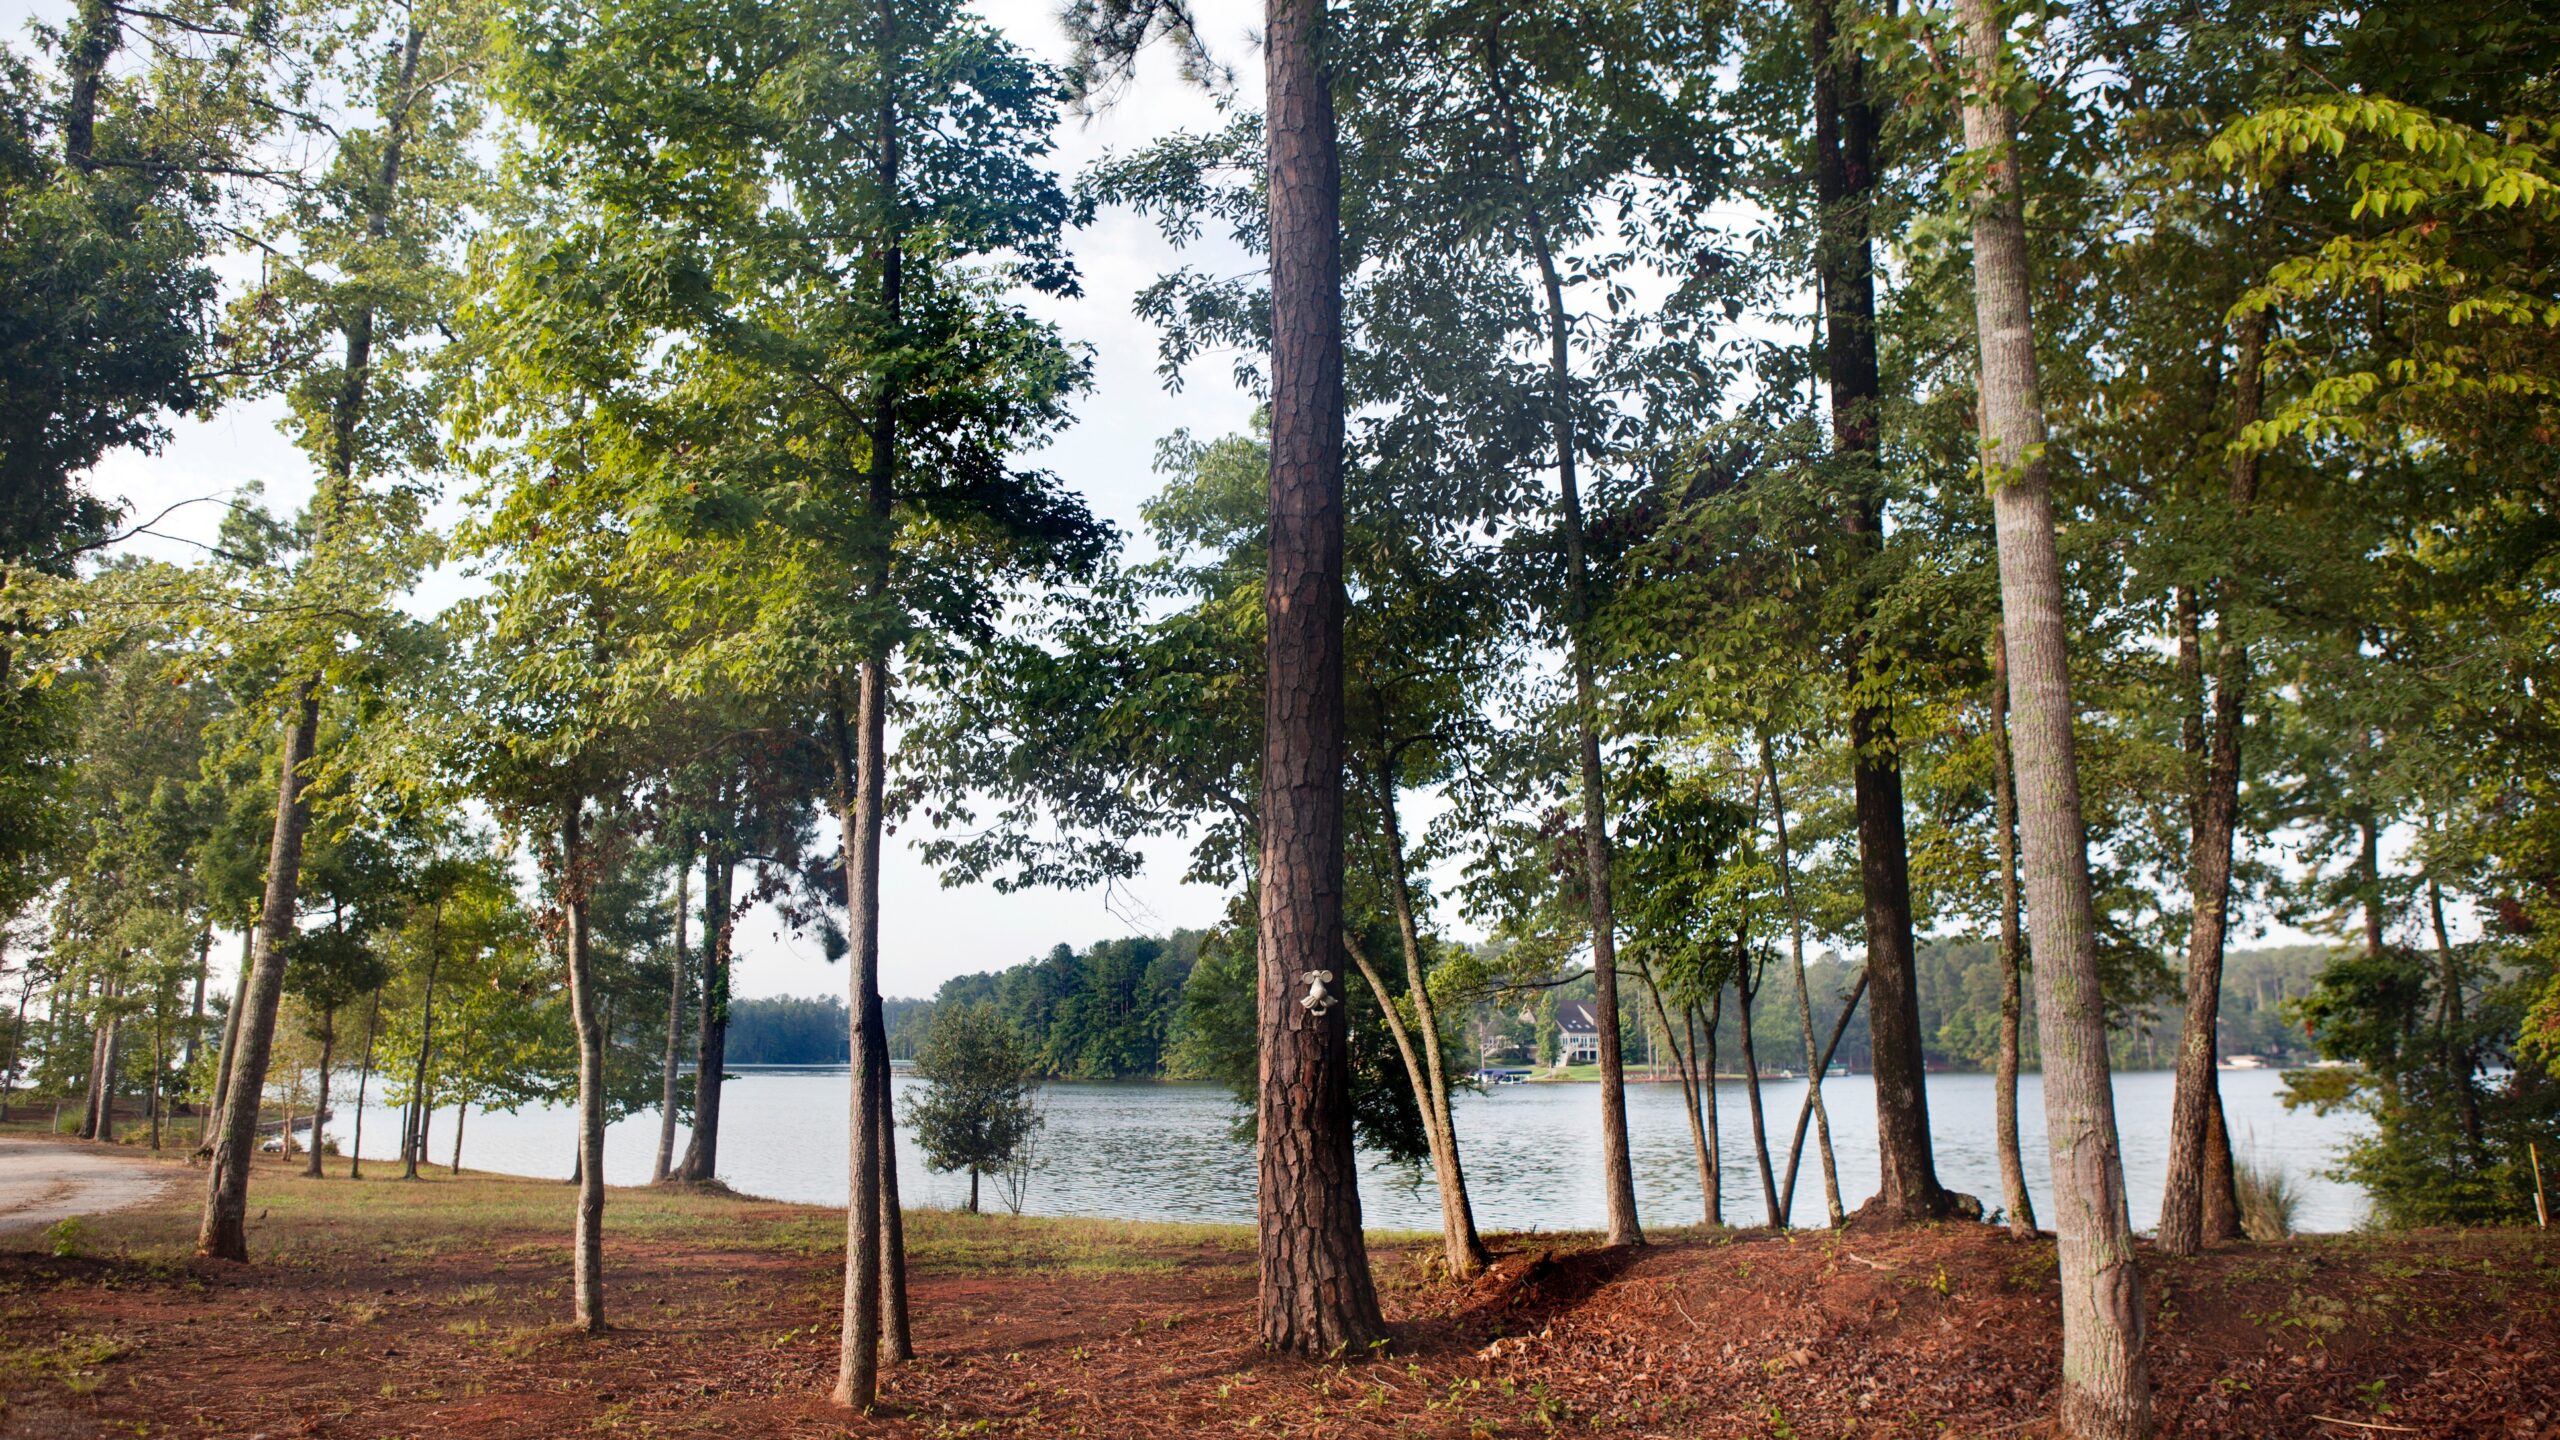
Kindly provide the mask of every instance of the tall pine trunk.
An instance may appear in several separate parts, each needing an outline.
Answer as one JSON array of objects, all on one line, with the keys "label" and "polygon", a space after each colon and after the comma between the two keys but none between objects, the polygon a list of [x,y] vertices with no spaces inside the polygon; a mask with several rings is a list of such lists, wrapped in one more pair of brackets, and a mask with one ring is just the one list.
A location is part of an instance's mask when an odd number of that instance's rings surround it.
[{"label": "tall pine trunk", "polygon": [[232,999],[227,1011],[217,1059],[217,1075],[210,1094],[205,1097],[199,1122],[195,1159],[208,1162],[212,1156],[213,1139],[221,1124],[222,1107],[228,1093],[242,1013],[246,1008],[253,973],[252,948],[259,928],[253,920],[242,929],[242,946]]},{"label": "tall pine trunk", "polygon": [[884,758],[887,681],[883,663],[866,662],[858,672],[854,727],[860,740],[848,736],[841,699],[834,712],[836,784],[852,966],[849,975],[850,1027],[849,1184],[845,1273],[836,1402],[863,1411],[877,1402],[883,1296],[881,1253],[883,1234],[878,1132],[883,1116],[874,1090],[874,1048],[886,1037],[874,1037],[870,997],[877,993],[882,777],[872,769]]},{"label": "tall pine trunk", "polygon": [[605,1197],[603,1159],[606,1125],[605,1038],[600,1018],[602,1002],[590,952],[588,895],[592,880],[583,829],[582,800],[567,800],[561,813],[562,882],[569,995],[578,1048],[577,1097],[579,1116],[576,1211],[573,1250],[573,1310],[576,1327],[593,1334],[605,1328],[602,1283],[602,1232]]},{"label": "tall pine trunk", "polygon": [[1258,866],[1258,1197],[1259,1335],[1268,1348],[1313,1356],[1359,1352],[1385,1332],[1363,1238],[1352,1125],[1347,1008],[1341,983],[1345,729],[1343,631],[1343,376],[1339,167],[1330,74],[1318,53],[1327,27],[1324,0],[1269,0],[1265,41],[1272,323],[1265,713]]},{"label": "tall pine trunk", "polygon": [[2025,948],[2022,935],[2017,844],[2017,801],[2009,725],[2009,682],[2005,634],[1995,623],[1991,657],[1994,769],[1994,803],[1999,873],[1999,959],[2002,990],[1995,1070],[1995,1145],[2002,1180],[2006,1225],[2012,1236],[2031,1240],[2037,1233],[2032,1196],[2026,1184],[2020,1138],[2019,1089]]},{"label": "tall pine trunk", "polygon": [[2144,1354],[2145,1316],[2127,1209],[2114,1108],[2073,733],[2074,711],[2067,661],[2068,621],[2055,529],[2030,299],[2031,288],[2004,23],[1993,0],[1958,0],[1966,70],[1962,114],[1966,146],[1984,175],[1972,205],[1984,471],[1993,496],[2005,634],[2009,639],[2015,755],[2054,1196],[2063,1326],[2060,1431],[2081,1440],[2136,1440],[2151,1433],[2151,1386]]},{"label": "tall pine trunk", "polygon": [[871,997],[872,1067],[872,1093],[879,1112],[874,1128],[880,1189],[881,1353],[884,1360],[895,1364],[915,1358],[903,1247],[903,1214],[900,1197],[895,1121],[883,1001],[876,990]]},{"label": "tall pine trunk", "polygon": [[[2230,1238],[2208,1223],[2209,1213],[2226,1227],[2237,1221],[2236,1197],[2228,1192],[2229,1166],[2213,1164],[2215,1154],[2228,1155],[2228,1137],[2221,1129],[2217,1066],[2219,998],[2226,947],[2248,673],[2247,645],[2234,623],[2229,589],[2245,560],[2236,547],[2216,592],[2216,660],[2209,735],[2191,738],[2188,748],[2203,762],[2195,791],[2189,876],[2191,921],[2186,960],[2187,995],[2177,1063],[2165,1188],[2156,1241],[2167,1254],[2194,1255],[2208,1242]],[[2254,309],[2240,321],[2231,431],[2236,438],[2259,419],[2266,312]],[[2243,523],[2254,501],[2258,465],[2255,452],[2241,451],[2230,460],[2228,503],[2234,529]],[[2181,668],[2192,681],[2186,709],[2198,727],[2202,667],[2195,627],[2193,596],[2182,609]],[[2209,1195],[2208,1180],[2218,1168],[2227,1193]]]},{"label": "tall pine trunk", "polygon": [[667,1029],[662,1063],[661,1124],[651,1177],[653,1185],[669,1179],[676,1128],[682,1023],[684,1012],[688,902],[691,853],[689,844],[680,848],[677,864],[673,946],[670,969]]}]

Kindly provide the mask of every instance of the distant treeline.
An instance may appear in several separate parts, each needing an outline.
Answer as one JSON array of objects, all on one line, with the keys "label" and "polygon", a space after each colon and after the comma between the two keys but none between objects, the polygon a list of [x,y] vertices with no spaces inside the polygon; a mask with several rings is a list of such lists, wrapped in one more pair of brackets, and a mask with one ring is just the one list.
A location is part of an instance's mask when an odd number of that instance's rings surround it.
[{"label": "distant treeline", "polygon": [[[1205,933],[1178,930],[1169,936],[1115,938],[1078,951],[1067,945],[1004,970],[954,977],[931,999],[886,1000],[892,1057],[910,1059],[936,1004],[988,1002],[1033,1042],[1046,1075],[1064,1079],[1183,1078],[1203,1071],[1184,1049],[1185,998]],[[1995,947],[1983,942],[1925,942],[1916,955],[1923,1033],[1932,1066],[1963,1070],[1988,1069],[1997,1040],[1999,989]],[[2233,951],[2227,959],[2221,1015],[2222,1054],[2256,1054],[2284,1064],[2313,1058],[2282,1005],[2306,993],[2332,951],[2318,945]],[[740,1000],[732,1004],[729,1054],[732,1065],[842,1064],[849,1054],[845,1002],[830,997]],[[1466,1015],[1467,1061],[1544,1065],[1556,1053],[1555,1003],[1591,997],[1588,976],[1546,989],[1478,1002]],[[1756,1048],[1767,1069],[1800,1069],[1802,1050],[1791,977],[1774,962],[1764,976],[1752,1019]],[[2112,1034],[2113,1062],[2125,1068],[2170,1064],[2178,1039],[2180,1003],[2166,996],[2130,1008]],[[1857,972],[1852,964],[1826,956],[1807,964],[1818,1037],[1827,1039]],[[1836,1051],[1835,1062],[1865,1071],[1871,1055],[1863,1003]],[[1739,1063],[1739,1021],[1729,996],[1720,1030],[1719,1057],[1726,1067]],[[1650,1053],[1638,1006],[1625,1007],[1625,1050],[1640,1065]],[[2027,1063],[2035,1063],[2032,996],[2024,1024]]]}]

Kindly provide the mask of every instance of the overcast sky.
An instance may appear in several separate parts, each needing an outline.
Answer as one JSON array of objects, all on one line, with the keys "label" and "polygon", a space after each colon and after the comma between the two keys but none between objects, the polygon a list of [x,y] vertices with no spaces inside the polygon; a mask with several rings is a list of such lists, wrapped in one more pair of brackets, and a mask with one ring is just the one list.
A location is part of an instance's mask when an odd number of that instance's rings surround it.
[{"label": "overcast sky", "polygon": [[[1094,359],[1094,389],[1077,403],[1075,422],[1043,457],[1102,516],[1134,532],[1139,504],[1156,487],[1151,464],[1157,442],[1179,428],[1212,436],[1243,428],[1253,408],[1218,356],[1197,364],[1180,394],[1168,393],[1156,372],[1156,333],[1131,313],[1135,293],[1175,261],[1149,222],[1124,212],[1106,212],[1071,241],[1087,294],[1081,299],[1039,305]],[[1147,873],[1107,894],[1097,890],[1000,895],[983,886],[947,890],[914,853],[914,830],[891,841],[882,924],[884,993],[928,996],[947,976],[1013,964],[1062,941],[1079,946],[1118,935],[1214,923],[1224,906],[1220,892],[1177,883],[1189,856],[1179,844],[1151,854]],[[277,509],[297,509],[312,492],[310,463],[276,428],[283,407],[272,402],[235,406],[203,421],[178,421],[171,443],[157,454],[119,454],[100,466],[92,486],[143,518],[184,499],[227,494],[257,482]],[[1159,54],[1122,101],[1088,124],[1070,116],[1060,131],[1054,164],[1069,177],[1097,157],[1219,120],[1208,97],[1183,82]],[[834,993],[844,984],[843,968],[827,962],[814,937],[797,937],[760,909],[739,924],[736,990],[745,996]],[[1259,4],[1206,0],[1193,8],[1214,51],[1233,68],[1248,104],[1260,93]],[[983,0],[977,8],[1035,56],[1063,62],[1068,49],[1053,0]],[[0,0],[0,28],[23,54],[32,49],[30,18],[60,24],[72,10],[67,0]],[[176,536],[209,541],[219,521],[217,506],[181,509],[160,527]],[[1257,263],[1239,251],[1204,242],[1184,254],[1186,262],[1241,270]],[[145,541],[134,548],[178,561],[198,552],[181,541]],[[437,603],[450,583],[431,583],[423,599]]]}]

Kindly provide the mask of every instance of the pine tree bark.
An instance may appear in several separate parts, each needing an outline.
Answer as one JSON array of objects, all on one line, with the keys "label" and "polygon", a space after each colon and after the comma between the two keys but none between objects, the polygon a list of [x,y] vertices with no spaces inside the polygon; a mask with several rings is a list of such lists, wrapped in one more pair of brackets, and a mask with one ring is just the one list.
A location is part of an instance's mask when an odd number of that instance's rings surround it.
[{"label": "pine tree bark", "polygon": [[[2187,996],[2181,1034],[2163,1203],[2155,1242],[2167,1253],[2192,1256],[2218,1235],[2207,1233],[2208,1181],[2216,1153],[2228,1158],[2228,1134],[2221,1134],[2217,1068],[2219,999],[2226,944],[2249,667],[2246,638],[2236,633],[2228,590],[2247,558],[2235,544],[2216,596],[2216,669],[2209,734],[2189,739],[2189,754],[2203,750],[2194,803],[2189,871],[2191,920],[2186,959]],[[2262,363],[2267,313],[2256,309],[2241,319],[2233,384],[2232,433],[2238,436],[2260,418]],[[2189,591],[2182,606],[2181,669],[2193,678],[2185,709],[2200,729],[2201,654],[2195,633],[2197,601]],[[2256,453],[2243,450],[2230,459],[2228,506],[2235,528],[2244,522],[2254,503],[2258,465]]]},{"label": "pine tree bark", "polygon": [[1600,743],[1599,701],[1588,632],[1593,606],[1579,474],[1579,443],[1572,409],[1571,326],[1545,215],[1536,199],[1498,28],[1485,36],[1480,51],[1495,105],[1497,126],[1518,191],[1525,238],[1539,275],[1548,345],[1548,406],[1559,483],[1559,530],[1565,553],[1566,626],[1572,673],[1582,811],[1583,883],[1591,927],[1601,1109],[1602,1165],[1609,1245],[1644,1244],[1635,1195],[1624,1091],[1608,808]]},{"label": "pine tree bark", "polygon": [[2126,1202],[2114,1108],[2073,733],[2074,709],[2067,663],[2068,625],[2045,448],[2047,436],[2034,342],[2029,268],[2004,22],[1993,0],[1958,0],[1966,72],[1962,111],[1965,144],[1983,176],[1972,204],[1984,470],[1993,498],[2005,634],[2009,640],[2015,755],[2054,1200],[2064,1328],[2059,1428],[2074,1440],[2140,1440],[2152,1432],[2151,1385],[2144,1353],[2145,1315]]},{"label": "pine tree bark", "polygon": [[669,1177],[676,1129],[682,1025],[684,1013],[689,880],[692,857],[690,844],[681,845],[675,870],[676,884],[673,946],[670,973],[667,1028],[662,1065],[661,1124],[652,1172],[652,1184],[664,1183]]},{"label": "pine tree bark", "polygon": [[591,954],[588,907],[591,861],[586,849],[581,799],[565,802],[561,817],[565,943],[573,1024],[577,1033],[579,1133],[577,1172],[578,1193],[573,1250],[573,1319],[578,1328],[592,1334],[605,1329],[602,1277],[602,1229],[605,1201],[603,1162],[606,1123],[605,1056],[600,997]]},{"label": "pine tree bark", "polygon": [[882,998],[875,992],[869,1002],[873,1011],[869,1024],[874,1037],[871,1089],[880,1112],[875,1126],[880,1192],[882,1358],[889,1363],[901,1363],[915,1358],[903,1244],[903,1212],[901,1203],[891,1071]]},{"label": "pine tree bark", "polygon": [[1309,1355],[1360,1352],[1385,1332],[1362,1235],[1352,1127],[1347,1013],[1341,977],[1345,728],[1343,634],[1343,371],[1339,170],[1330,76],[1319,55],[1326,24],[1324,0],[1269,0],[1265,38],[1272,328],[1265,714],[1258,869],[1259,1188],[1259,1334],[1267,1348]]},{"label": "pine tree bark", "polygon": [[1991,657],[1994,770],[1994,803],[1999,869],[2001,1004],[1995,1071],[1995,1142],[2001,1174],[2007,1228],[2014,1237],[2032,1239],[2038,1234],[2032,1198],[2023,1169],[2018,1105],[2025,960],[2017,847],[2017,801],[2009,725],[2010,695],[2005,634],[1995,621]]},{"label": "pine tree bark", "polygon": [[849,977],[851,1090],[848,1147],[850,1165],[845,1273],[836,1403],[865,1411],[877,1401],[883,1312],[882,1253],[883,1194],[878,1160],[881,1111],[873,1080],[877,1039],[871,1025],[871,997],[877,993],[879,875],[884,777],[872,771],[884,755],[887,690],[885,666],[875,661],[863,664],[857,676],[855,726],[858,744],[848,735],[841,700],[833,713],[837,793],[852,961]]}]

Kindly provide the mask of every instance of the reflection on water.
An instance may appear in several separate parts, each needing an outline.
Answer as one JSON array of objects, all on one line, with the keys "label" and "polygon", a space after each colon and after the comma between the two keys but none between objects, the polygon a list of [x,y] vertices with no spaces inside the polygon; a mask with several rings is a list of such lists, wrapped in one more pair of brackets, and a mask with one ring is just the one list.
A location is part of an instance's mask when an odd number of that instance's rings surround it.
[{"label": "reflection on water", "polygon": [[[1232,1133],[1236,1110],[1225,1090],[1199,1084],[1057,1084],[1044,1090],[1047,1121],[1026,1209],[1037,1213],[1250,1223],[1256,1210],[1252,1149]],[[1527,1084],[1460,1096],[1454,1111],[1478,1223],[1488,1230],[1598,1229],[1604,1222],[1596,1084]],[[741,1192],[839,1206],[847,1193],[845,1130],[850,1080],[839,1070],[745,1073],[725,1087],[720,1177]],[[2351,1229],[2365,1214],[2361,1192],[2322,1177],[2359,1122],[2283,1110],[2275,1071],[2233,1071],[2220,1078],[2236,1151],[2289,1173],[2303,1194],[2296,1222],[2306,1230]],[[1639,1201],[1648,1224],[1688,1224],[1702,1216],[1693,1149],[1676,1085],[1637,1084],[1627,1090]],[[1927,1081],[1940,1181],[1998,1206],[1991,1076],[1944,1073]],[[464,1163],[472,1168],[565,1178],[574,1148],[574,1111],[564,1107],[472,1116],[466,1125]],[[2116,1092],[2132,1216],[2147,1229],[2159,1209],[2173,1074],[2162,1071],[2118,1074]],[[1878,1183],[1871,1081],[1857,1075],[1824,1084],[1845,1199],[1853,1209]],[[1758,1224],[1767,1216],[1751,1146],[1745,1086],[1732,1080],[1717,1086],[1727,1221]],[[1372,1228],[1436,1229],[1439,1209],[1429,1175],[1372,1159],[1363,1173],[1364,1218]],[[658,1119],[651,1111],[614,1124],[607,1137],[607,1178],[618,1185],[645,1182],[655,1153]],[[2021,1079],[2022,1147],[2040,1221],[2052,1223],[2039,1077]],[[907,1204],[951,1207],[966,1199],[966,1175],[930,1175],[905,1131],[900,1131],[901,1186]],[[1766,1080],[1762,1089],[1778,1166],[1804,1092],[1802,1080]],[[1820,1174],[1809,1143],[1791,1217],[1816,1225],[1825,1218]],[[363,1153],[371,1160],[394,1152],[396,1120],[368,1105]],[[439,1164],[450,1155],[453,1113],[438,1112],[430,1144]],[[919,1082],[898,1077],[901,1098]]]}]

